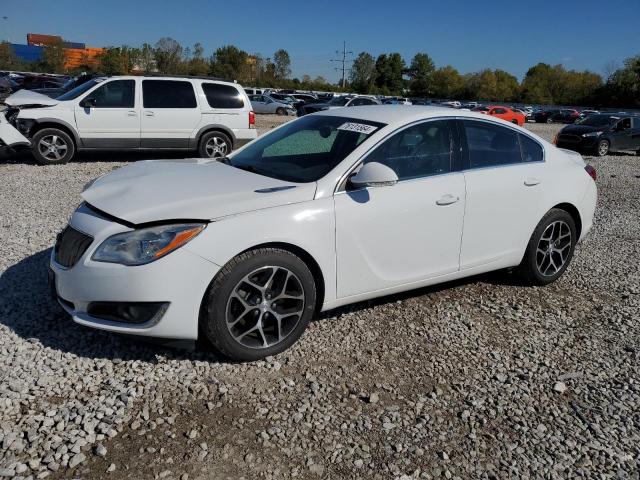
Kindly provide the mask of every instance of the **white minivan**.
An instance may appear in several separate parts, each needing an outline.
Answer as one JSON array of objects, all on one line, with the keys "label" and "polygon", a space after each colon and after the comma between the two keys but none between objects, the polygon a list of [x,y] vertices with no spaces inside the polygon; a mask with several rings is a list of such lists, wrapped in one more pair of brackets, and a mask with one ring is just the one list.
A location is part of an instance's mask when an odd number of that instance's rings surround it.
[{"label": "white minivan", "polygon": [[42,164],[61,164],[70,161],[78,150],[100,150],[111,149],[124,150],[157,149],[197,151],[201,157],[219,158],[256,138],[255,119],[249,99],[240,84],[206,78],[117,76],[96,78],[85,83],[55,99],[30,91],[20,91],[4,100],[8,106],[7,119],[30,141],[34,157]]}]

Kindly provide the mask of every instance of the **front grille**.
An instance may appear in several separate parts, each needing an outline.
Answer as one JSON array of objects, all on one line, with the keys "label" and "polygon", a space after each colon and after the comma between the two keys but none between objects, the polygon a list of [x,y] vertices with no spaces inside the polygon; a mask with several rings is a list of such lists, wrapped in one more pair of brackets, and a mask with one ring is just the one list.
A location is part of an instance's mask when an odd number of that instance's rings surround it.
[{"label": "front grille", "polygon": [[580,143],[582,139],[581,138],[580,136],[571,134],[562,134],[558,135],[558,141],[561,141],[569,143]]},{"label": "front grille", "polygon": [[72,267],[82,256],[93,241],[93,237],[90,236],[76,230],[68,225],[57,237],[54,249],[54,257],[56,262],[60,265],[66,268]]}]

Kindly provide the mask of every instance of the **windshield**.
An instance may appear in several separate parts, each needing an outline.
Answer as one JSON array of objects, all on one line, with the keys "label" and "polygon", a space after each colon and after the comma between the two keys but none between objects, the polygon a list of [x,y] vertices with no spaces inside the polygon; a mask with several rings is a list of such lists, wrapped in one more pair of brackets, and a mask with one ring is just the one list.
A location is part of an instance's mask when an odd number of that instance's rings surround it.
[{"label": "windshield", "polygon": [[384,125],[380,123],[329,115],[316,115],[302,117],[285,125],[272,133],[264,135],[233,156],[229,162],[232,166],[277,179],[299,183],[313,182],[319,180],[345,158],[358,146]]},{"label": "windshield", "polygon": [[100,80],[94,79],[80,85],[65,93],[56,99],[64,101],[68,100],[72,100],[78,97],[96,85],[100,83]]},{"label": "windshield", "polygon": [[329,105],[338,106],[344,106],[351,99],[347,97],[333,97],[329,103]]},{"label": "windshield", "polygon": [[581,125],[590,126],[606,126],[610,125],[620,118],[618,117],[613,117],[609,115],[592,115],[577,121],[576,123]]}]

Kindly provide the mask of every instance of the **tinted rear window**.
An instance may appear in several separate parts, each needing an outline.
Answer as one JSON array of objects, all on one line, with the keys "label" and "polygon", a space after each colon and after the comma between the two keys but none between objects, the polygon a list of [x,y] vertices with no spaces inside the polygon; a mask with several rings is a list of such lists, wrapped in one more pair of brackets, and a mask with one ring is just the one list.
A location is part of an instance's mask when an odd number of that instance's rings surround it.
[{"label": "tinted rear window", "polygon": [[543,161],[543,149],[540,144],[533,140],[527,136],[519,134],[520,146],[521,144],[522,160],[525,162],[538,162]]},{"label": "tinted rear window", "polygon": [[240,108],[244,108],[244,101],[242,96],[238,90],[233,86],[213,83],[203,83],[202,87],[210,107],[226,109]]},{"label": "tinted rear window", "polygon": [[195,108],[197,105],[194,91],[191,83],[184,81],[162,80],[143,80],[143,104],[144,108]]}]

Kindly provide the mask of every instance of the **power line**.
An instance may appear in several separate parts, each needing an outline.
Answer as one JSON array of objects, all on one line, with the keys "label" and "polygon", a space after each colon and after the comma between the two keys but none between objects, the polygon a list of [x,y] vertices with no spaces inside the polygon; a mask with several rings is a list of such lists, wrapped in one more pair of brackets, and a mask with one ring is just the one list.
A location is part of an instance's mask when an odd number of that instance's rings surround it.
[{"label": "power line", "polygon": [[346,51],[346,41],[343,41],[343,47],[342,52],[336,51],[336,55],[342,55],[342,58],[332,59],[331,62],[338,62],[342,64],[342,66],[338,68],[333,69],[337,71],[342,71],[342,78],[341,83],[343,89],[346,85],[346,72],[352,70],[349,68],[347,68],[347,63],[351,62],[354,60],[347,59],[347,55],[353,55],[353,51]]}]

